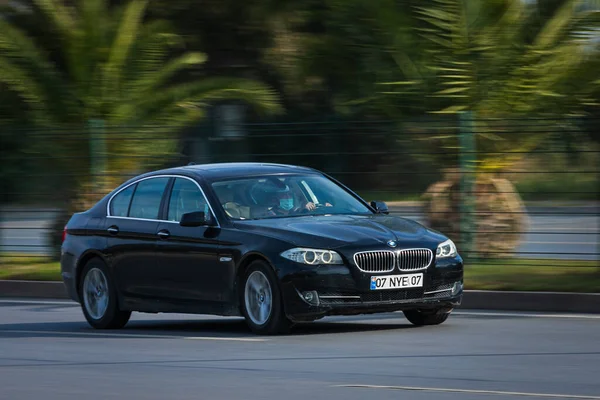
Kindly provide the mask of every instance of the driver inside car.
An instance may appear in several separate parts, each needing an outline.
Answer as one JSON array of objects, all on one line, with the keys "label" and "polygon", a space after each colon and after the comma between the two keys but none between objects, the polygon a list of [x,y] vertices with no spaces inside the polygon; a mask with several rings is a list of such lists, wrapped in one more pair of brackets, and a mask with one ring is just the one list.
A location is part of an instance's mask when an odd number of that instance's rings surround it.
[{"label": "driver inside car", "polygon": [[[274,197],[273,206],[269,211],[274,215],[288,215],[301,213],[307,211],[312,211],[318,208],[318,205],[310,201],[306,202],[307,203],[297,201],[294,195],[290,189],[287,187],[285,189],[275,193]],[[326,202],[325,207],[332,207],[332,204]]]}]

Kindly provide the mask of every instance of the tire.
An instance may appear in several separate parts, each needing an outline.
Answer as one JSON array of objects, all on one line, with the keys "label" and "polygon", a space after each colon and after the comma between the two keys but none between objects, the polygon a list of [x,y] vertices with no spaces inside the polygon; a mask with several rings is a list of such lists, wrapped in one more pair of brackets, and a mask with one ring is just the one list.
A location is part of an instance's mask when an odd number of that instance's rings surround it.
[{"label": "tire", "polygon": [[440,309],[426,310],[421,310],[417,309],[409,310],[405,310],[404,313],[405,317],[415,326],[435,325],[441,324],[447,320],[452,310],[448,308],[438,308]]},{"label": "tire", "polygon": [[124,327],[127,323],[131,315],[131,311],[123,311],[119,309],[117,293],[115,285],[104,262],[98,258],[94,258],[87,263],[83,268],[79,286],[80,301],[83,313],[86,319],[91,326],[97,329],[118,329]]},{"label": "tire", "polygon": [[251,263],[245,272],[242,280],[241,289],[241,308],[247,324],[254,333],[262,335],[272,335],[290,332],[291,322],[285,315],[281,293],[276,275],[271,267],[266,262],[258,260]]}]

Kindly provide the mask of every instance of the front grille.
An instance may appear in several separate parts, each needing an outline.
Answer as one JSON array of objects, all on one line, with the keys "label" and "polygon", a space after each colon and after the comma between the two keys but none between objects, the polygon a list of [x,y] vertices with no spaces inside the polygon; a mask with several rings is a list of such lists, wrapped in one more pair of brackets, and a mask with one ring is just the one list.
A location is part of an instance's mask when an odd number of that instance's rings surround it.
[{"label": "front grille", "polygon": [[361,294],[361,298],[362,302],[385,302],[408,301],[415,300],[423,298],[424,292],[423,288],[416,289],[411,289],[395,291],[379,291]]},{"label": "front grille", "polygon": [[392,251],[368,251],[354,254],[354,260],[359,269],[365,272],[390,272],[394,269],[395,263],[395,253]]},{"label": "front grille", "polygon": [[433,259],[433,252],[428,249],[421,248],[419,249],[408,249],[396,251],[396,252],[387,250],[359,252],[354,255],[354,260],[359,269],[364,272],[373,272],[380,273],[393,271],[397,264],[400,271],[414,271],[427,268],[431,263]]},{"label": "front grille", "polygon": [[423,269],[427,268],[431,263],[433,259],[433,253],[431,250],[422,248],[420,249],[412,249],[400,250],[397,257],[398,263],[398,267],[400,271],[411,271]]}]

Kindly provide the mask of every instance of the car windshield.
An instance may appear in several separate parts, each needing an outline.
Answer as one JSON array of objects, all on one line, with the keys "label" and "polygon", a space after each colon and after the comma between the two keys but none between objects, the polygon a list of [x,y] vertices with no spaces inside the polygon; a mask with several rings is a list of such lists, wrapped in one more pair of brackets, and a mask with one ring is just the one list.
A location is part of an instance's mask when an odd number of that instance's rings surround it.
[{"label": "car windshield", "polygon": [[337,184],[323,176],[317,175],[287,175],[283,176],[263,176],[213,182],[212,186],[225,212],[230,218],[238,220],[301,216],[306,215],[349,214],[372,214],[371,210],[361,202]]}]

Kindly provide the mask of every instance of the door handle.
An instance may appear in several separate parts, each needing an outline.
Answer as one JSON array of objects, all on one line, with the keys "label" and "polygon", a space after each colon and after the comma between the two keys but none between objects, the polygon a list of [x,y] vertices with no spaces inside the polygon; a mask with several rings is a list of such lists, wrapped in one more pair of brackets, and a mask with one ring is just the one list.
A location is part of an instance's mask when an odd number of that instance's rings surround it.
[{"label": "door handle", "polygon": [[114,226],[110,226],[107,230],[111,235],[116,235],[119,231],[118,227]]},{"label": "door handle", "polygon": [[162,239],[166,239],[170,236],[170,232],[167,230],[162,230],[157,233],[157,235]]}]

